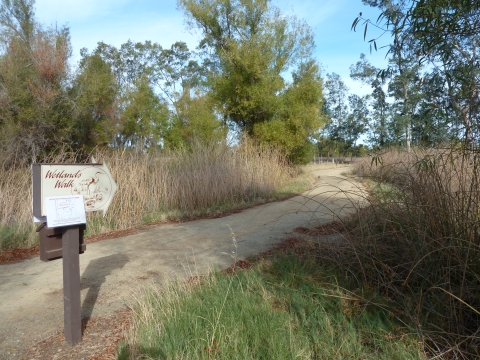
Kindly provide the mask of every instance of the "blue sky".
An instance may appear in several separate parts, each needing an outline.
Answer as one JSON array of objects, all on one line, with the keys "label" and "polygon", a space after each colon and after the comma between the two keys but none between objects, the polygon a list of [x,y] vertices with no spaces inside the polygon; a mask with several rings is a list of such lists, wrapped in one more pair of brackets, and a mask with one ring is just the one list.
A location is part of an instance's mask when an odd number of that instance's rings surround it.
[{"label": "blue sky", "polygon": [[[75,64],[79,59],[80,49],[84,47],[93,50],[99,40],[118,47],[130,39],[135,42],[143,42],[147,39],[169,48],[175,41],[185,41],[192,50],[197,45],[200,35],[194,34],[186,27],[183,14],[178,8],[175,0],[36,0],[36,18],[45,25],[60,25],[67,24],[70,28]],[[364,52],[372,63],[378,67],[386,66],[385,49],[370,55],[369,46],[363,39],[363,29],[356,32],[350,31],[351,24],[360,11],[365,17],[375,20],[378,16],[378,10],[364,6],[360,0],[306,0],[302,1],[282,0],[272,0],[271,4],[278,7],[285,14],[293,14],[307,22],[314,31],[316,47],[315,56],[326,72],[335,72],[340,74],[352,93],[364,94],[369,92],[369,88],[349,79],[349,66],[358,61],[360,53]]]}]

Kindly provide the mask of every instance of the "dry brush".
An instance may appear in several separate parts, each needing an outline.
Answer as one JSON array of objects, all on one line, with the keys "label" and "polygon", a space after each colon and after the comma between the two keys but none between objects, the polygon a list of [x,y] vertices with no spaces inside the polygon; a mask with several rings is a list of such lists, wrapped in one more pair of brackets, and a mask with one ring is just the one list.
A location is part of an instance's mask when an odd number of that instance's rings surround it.
[{"label": "dry brush", "polygon": [[[191,150],[162,151],[145,153],[131,150],[96,150],[92,155],[98,160],[106,162],[118,186],[118,190],[105,217],[95,213],[88,213],[88,235],[129,228],[151,222],[163,221],[169,218],[188,217],[210,214],[253,204],[271,199],[280,185],[289,177],[289,169],[284,157],[271,148],[258,146],[246,141],[236,147],[217,144],[205,145],[193,145]],[[15,247],[29,247],[37,243],[37,236],[32,222],[31,195],[31,170],[24,165],[16,168],[0,168],[0,250]],[[89,158],[63,151],[54,156],[47,158],[41,162],[71,163],[89,162]]]}]

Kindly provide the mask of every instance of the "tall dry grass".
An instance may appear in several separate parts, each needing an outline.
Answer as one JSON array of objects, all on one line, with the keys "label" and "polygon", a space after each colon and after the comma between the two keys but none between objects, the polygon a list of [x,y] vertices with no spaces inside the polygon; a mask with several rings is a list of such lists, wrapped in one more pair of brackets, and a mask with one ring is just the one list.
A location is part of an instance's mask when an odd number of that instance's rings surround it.
[{"label": "tall dry grass", "polygon": [[358,278],[362,282],[374,285],[400,306],[398,316],[404,316],[413,324],[425,347],[425,352],[442,358],[480,358],[480,152],[462,149],[430,150],[417,149],[409,153],[398,150],[389,151],[356,164],[356,175],[371,177],[377,184],[372,190],[373,195],[369,200],[369,206],[360,210],[344,224],[348,231],[348,245],[331,251],[329,259]]},{"label": "tall dry grass", "polygon": [[[219,144],[203,145],[193,145],[191,150],[182,149],[174,151],[143,153],[135,151],[120,150],[96,151],[93,155],[97,161],[105,161],[117,183],[118,189],[105,218],[96,213],[88,213],[87,235],[129,228],[149,222],[161,221],[170,218],[187,217],[214,213],[249,205],[271,199],[280,185],[288,178],[289,169],[283,156],[271,148],[259,146],[246,141],[234,148]],[[24,167],[0,170],[0,249],[15,247],[28,247],[37,243],[38,236],[35,232],[32,222],[31,197],[31,169]],[[81,158],[79,154],[62,153],[55,158],[44,159],[42,162],[72,163],[89,162],[87,157]]]}]

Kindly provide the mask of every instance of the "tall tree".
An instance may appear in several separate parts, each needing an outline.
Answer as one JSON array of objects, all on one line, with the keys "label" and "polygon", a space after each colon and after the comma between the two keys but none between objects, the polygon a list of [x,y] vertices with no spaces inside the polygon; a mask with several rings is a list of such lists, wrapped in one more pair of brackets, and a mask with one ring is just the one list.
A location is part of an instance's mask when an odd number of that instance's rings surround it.
[{"label": "tall tree", "polygon": [[284,16],[266,0],[243,1],[239,0],[179,0],[179,5],[184,11],[191,27],[201,29],[204,37],[201,43],[202,49],[209,49],[214,57],[210,64],[209,84],[219,112],[223,115],[225,122],[230,121],[250,135],[253,135],[255,125],[273,120],[281,103],[280,95],[286,87],[286,83],[282,75],[299,64],[308,62],[314,44],[310,28],[305,24],[291,17]]},{"label": "tall tree", "polygon": [[370,97],[372,110],[370,114],[371,121],[369,125],[370,131],[371,132],[370,141],[374,146],[383,147],[386,145],[389,140],[387,130],[387,126],[391,118],[390,106],[387,101],[387,95],[384,89],[385,81],[386,79],[381,77],[379,74],[381,70],[375,67],[369,63],[364,54],[360,54],[360,61],[350,67],[350,77],[363,83],[371,86],[372,90]]},{"label": "tall tree", "polygon": [[414,116],[418,99],[418,89],[417,85],[420,78],[420,66],[418,62],[418,58],[412,48],[412,44],[406,44],[411,39],[400,39],[398,36],[394,41],[394,45],[392,55],[389,61],[389,66],[386,71],[390,79],[388,88],[390,93],[395,98],[394,107],[396,114],[395,119],[400,126],[404,128],[405,140],[405,146],[408,152],[411,148],[411,134],[412,120]]},{"label": "tall tree", "polygon": [[134,147],[141,151],[160,145],[165,135],[170,117],[170,113],[167,104],[160,99],[154,92],[150,85],[147,77],[144,75],[135,81],[135,87],[128,92],[125,100],[126,106],[121,116],[121,121],[120,136],[122,140],[122,145]]},{"label": "tall tree", "polygon": [[320,146],[323,148],[327,147],[329,151],[333,144],[334,153],[339,150],[345,153],[354,153],[356,150],[356,144],[359,139],[366,131],[368,127],[369,117],[369,111],[367,107],[368,97],[361,97],[357,95],[349,95],[349,90],[339,75],[335,73],[327,74],[327,80],[325,86],[327,91],[324,110],[327,114],[329,118],[329,122],[325,128],[327,137],[324,136]]},{"label": "tall tree", "polygon": [[325,83],[326,93],[326,98],[325,109],[329,117],[329,122],[326,127],[329,136],[334,140],[343,140],[342,127],[343,122],[346,120],[349,111],[348,104],[348,92],[349,90],[339,75],[335,73],[327,74],[327,79]]},{"label": "tall tree", "polygon": [[[220,140],[219,135],[224,138],[225,132],[222,128],[221,121],[214,115],[214,107],[210,98],[204,89],[204,74],[203,67],[195,60],[195,56],[183,42],[177,42],[168,49],[164,49],[158,44],[147,41],[143,43],[134,43],[130,41],[121,45],[119,49],[104,43],[99,43],[93,54],[100,56],[111,68],[119,87],[116,104],[118,134],[117,141],[119,145],[123,146],[127,144],[133,145],[132,139],[145,139],[146,134],[135,132],[140,130],[138,119],[133,122],[131,114],[149,113],[151,119],[162,119],[162,130],[157,126],[143,128],[149,129],[162,138],[158,142],[170,147],[184,146],[193,141],[193,137],[198,141]],[[139,87],[140,82],[144,84]]]},{"label": "tall tree", "polygon": [[0,7],[0,23],[2,27],[2,38],[19,38],[24,45],[28,47],[31,43],[35,34],[38,29],[38,25],[35,19],[35,8],[34,10],[35,0],[2,0]]},{"label": "tall tree", "polygon": [[[386,27],[390,29],[393,37],[392,42],[388,47],[389,61],[389,67],[382,72],[382,78],[389,77],[391,78],[389,89],[395,100],[395,105],[397,112],[395,119],[404,129],[406,150],[410,152],[411,140],[411,131],[412,111],[411,96],[412,85],[418,76],[419,66],[417,52],[414,46],[414,40],[410,33],[403,33],[399,31],[407,19],[409,6],[409,0],[363,0],[364,3],[380,8],[382,12],[381,18],[388,18]],[[352,27],[355,29],[362,15],[354,21]],[[369,21],[366,21],[365,26],[364,39]],[[376,39],[370,41],[377,49]]]},{"label": "tall tree", "polygon": [[461,0],[420,0],[411,6],[408,21],[399,31],[403,33],[408,32],[412,34],[420,45],[420,53],[433,67],[433,74],[439,79],[443,78],[444,85],[450,100],[450,105],[463,125],[465,139],[469,141],[473,140],[473,135],[480,135],[480,126],[478,114],[480,109],[480,98],[479,94],[480,80],[480,71],[479,67],[480,57],[478,46],[480,38],[480,5],[479,1]]},{"label": "tall tree", "polygon": [[183,96],[177,101],[176,109],[176,113],[172,116],[170,125],[165,138],[166,145],[171,148],[184,147],[188,148],[194,143],[207,144],[213,142],[219,143],[225,141],[228,129],[224,125],[215,115],[211,99],[208,95],[200,92],[191,96],[190,92],[185,92]]},{"label": "tall tree", "polygon": [[82,58],[78,72],[73,82],[70,94],[75,103],[75,130],[73,136],[75,145],[88,151],[98,145],[107,145],[112,142],[113,134],[119,130],[115,128],[115,110],[114,103],[116,98],[117,84],[110,66],[98,55],[87,55]]},{"label": "tall tree", "polygon": [[293,72],[293,83],[288,85],[284,92],[279,98],[279,107],[276,114],[272,120],[254,124],[253,133],[256,139],[262,142],[272,144],[283,150],[292,162],[297,163],[305,163],[311,160],[315,148],[312,141],[313,137],[318,138],[319,131],[327,121],[325,114],[321,110],[324,104],[323,87],[323,82],[320,76],[318,65],[313,61],[311,61],[302,65],[297,72]]},{"label": "tall tree", "polygon": [[348,110],[347,99],[349,90],[339,75],[335,73],[330,73],[332,74],[327,74],[327,80],[325,84],[326,89],[328,92],[327,102],[327,106],[328,112],[332,121],[339,123],[347,116]]},{"label": "tall tree", "polygon": [[450,99],[448,93],[445,89],[444,78],[436,75],[435,73],[424,73],[420,79],[421,85],[421,91],[419,94],[418,108],[416,113],[412,122],[412,137],[415,143],[425,146],[432,146],[444,143],[453,139],[458,139],[462,137],[463,128],[462,121],[455,121],[456,115],[455,111],[450,105]]},{"label": "tall tree", "polygon": [[344,139],[346,143],[349,148],[355,148],[358,140],[362,134],[366,131],[368,124],[369,111],[367,105],[368,97],[361,97],[357,95],[353,94],[348,97],[349,105],[351,112],[346,118],[342,125],[342,131],[344,134]]},{"label": "tall tree", "polygon": [[100,42],[92,54],[99,55],[111,68],[122,91],[131,91],[140,77],[147,77],[150,84],[154,86],[161,96],[168,101],[176,113],[176,103],[186,92],[191,91],[195,92],[195,88],[201,85],[201,81],[204,74],[202,68],[194,58],[194,54],[190,51],[184,42],[177,42],[168,49],[164,49],[159,44],[148,41],[141,43],[128,42],[121,45],[119,49],[111,45]]},{"label": "tall tree", "polygon": [[[480,127],[478,115],[480,103],[479,90],[480,71],[478,65],[479,59],[478,48],[480,24],[480,5],[479,1],[463,0],[405,0],[401,1],[373,0],[362,0],[366,4],[380,8],[382,12],[376,24],[392,35],[392,43],[388,46],[392,52],[400,52],[414,48],[419,63],[428,62],[433,74],[437,77],[436,83],[443,82],[444,91],[450,97],[448,105],[456,115],[456,124],[452,127],[457,128],[460,123],[464,137],[468,142],[474,139],[473,135],[479,133]],[[362,20],[361,16],[354,20],[353,29],[357,26]],[[365,19],[365,34],[370,21]],[[376,46],[377,38],[369,41]],[[408,44],[397,39],[409,39]]]},{"label": "tall tree", "polygon": [[0,4],[0,43],[2,51],[0,55],[0,150],[3,160],[10,164],[18,160],[35,162],[38,156],[60,145],[68,138],[72,124],[72,107],[65,89],[68,79],[68,60],[71,54],[69,31],[67,27],[46,29],[36,22],[34,15],[34,0],[2,0]]}]

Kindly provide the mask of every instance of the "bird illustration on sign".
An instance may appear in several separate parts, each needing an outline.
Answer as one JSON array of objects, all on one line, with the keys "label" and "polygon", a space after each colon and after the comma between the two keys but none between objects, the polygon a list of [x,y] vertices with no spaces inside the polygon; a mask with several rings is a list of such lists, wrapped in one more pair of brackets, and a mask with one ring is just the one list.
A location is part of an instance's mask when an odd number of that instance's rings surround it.
[{"label": "bird illustration on sign", "polygon": [[90,186],[92,185],[96,185],[99,181],[99,176],[101,173],[97,171],[94,177],[89,177],[81,180],[80,185],[82,186],[86,186],[87,190],[87,195],[90,195]]},{"label": "bird illustration on sign", "polygon": [[[86,210],[93,209],[101,207],[105,200],[110,197],[109,176],[102,170],[98,168],[89,168],[96,171],[93,176],[86,176],[81,179],[77,186],[72,189],[72,194],[83,195],[84,197]],[[91,171],[85,171],[84,169],[83,173],[91,173]]]}]

